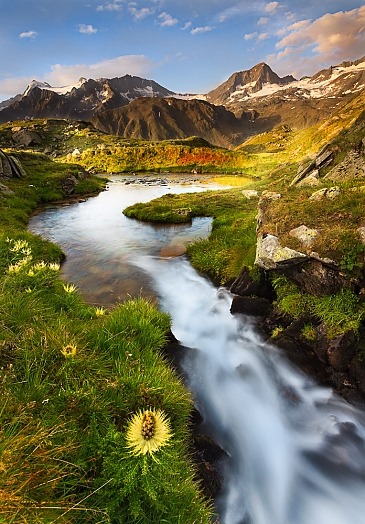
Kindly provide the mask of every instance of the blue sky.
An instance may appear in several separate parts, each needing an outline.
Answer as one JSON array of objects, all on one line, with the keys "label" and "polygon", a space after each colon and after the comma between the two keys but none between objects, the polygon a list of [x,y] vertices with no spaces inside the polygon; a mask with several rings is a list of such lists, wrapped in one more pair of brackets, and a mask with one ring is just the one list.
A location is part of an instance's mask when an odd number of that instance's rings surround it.
[{"label": "blue sky", "polygon": [[262,61],[267,63],[280,75],[292,74],[298,78],[346,60],[353,60],[365,56],[365,1],[359,0],[135,0],[0,0],[0,101],[23,91],[33,78],[57,87],[74,83],[81,77],[92,78],[123,76],[129,74],[151,79],[176,92],[204,93],[216,87],[234,72],[248,69]]}]

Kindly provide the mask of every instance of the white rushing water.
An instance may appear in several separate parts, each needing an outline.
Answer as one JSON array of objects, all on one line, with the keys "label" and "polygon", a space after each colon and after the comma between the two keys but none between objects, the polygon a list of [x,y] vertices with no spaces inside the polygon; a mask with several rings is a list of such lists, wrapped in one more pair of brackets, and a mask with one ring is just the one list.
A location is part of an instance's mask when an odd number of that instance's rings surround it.
[{"label": "white rushing water", "polygon": [[225,466],[225,486],[219,503],[220,521],[224,524],[365,524],[365,418],[363,413],[332,394],[331,390],[318,386],[289,364],[277,349],[263,342],[246,319],[230,315],[231,294],[223,289],[217,290],[210,282],[198,275],[184,258],[166,259],[145,257],[137,263],[152,276],[163,309],[172,316],[172,329],[176,337],[187,350],[183,365],[188,378],[188,384],[195,395],[197,406],[218,443],[229,454]]}]

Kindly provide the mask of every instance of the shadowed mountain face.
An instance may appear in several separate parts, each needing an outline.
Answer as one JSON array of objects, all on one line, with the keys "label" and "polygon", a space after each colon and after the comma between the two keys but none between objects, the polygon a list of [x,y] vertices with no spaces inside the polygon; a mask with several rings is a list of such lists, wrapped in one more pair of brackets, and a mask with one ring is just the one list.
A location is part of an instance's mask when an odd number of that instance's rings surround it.
[{"label": "shadowed mountain face", "polygon": [[244,113],[238,118],[231,112],[227,110],[222,106],[216,106],[201,100],[184,100],[172,98],[151,98],[149,99],[137,99],[126,106],[100,113],[92,119],[92,124],[98,129],[107,133],[121,136],[127,138],[142,138],[152,140],[161,140],[185,138],[191,136],[198,136],[213,144],[225,147],[231,147],[241,143],[249,134],[249,115]]},{"label": "shadowed mountain face", "polygon": [[340,110],[355,96],[365,89],[365,57],[354,62],[346,62],[319,72],[313,76],[296,80],[291,76],[279,77],[267,64],[261,63],[248,70],[235,73],[225,82],[205,95],[179,95],[152,81],[128,75],[119,78],[93,80],[80,79],[76,85],[59,88],[52,87],[45,83],[33,81],[23,94],[0,104],[0,122],[31,118],[61,118],[90,121],[100,130],[128,138],[141,138],[153,140],[184,138],[191,136],[199,136],[215,145],[229,147],[240,145],[247,137],[271,130],[278,125],[286,124],[294,129],[302,129],[316,124]]}]

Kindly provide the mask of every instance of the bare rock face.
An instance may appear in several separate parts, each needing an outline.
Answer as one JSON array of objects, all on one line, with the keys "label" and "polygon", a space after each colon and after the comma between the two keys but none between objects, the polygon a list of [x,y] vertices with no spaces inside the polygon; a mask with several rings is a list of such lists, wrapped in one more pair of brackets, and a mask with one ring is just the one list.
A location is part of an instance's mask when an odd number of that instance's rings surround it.
[{"label": "bare rock face", "polygon": [[312,194],[309,198],[311,200],[321,200],[325,198],[330,199],[335,199],[340,193],[340,188],[337,186],[332,186],[334,187],[320,189]]},{"label": "bare rock face", "polygon": [[325,176],[324,179],[328,180],[337,181],[344,181],[352,179],[365,178],[365,157],[363,153],[359,151],[350,151],[342,162],[329,171]]},{"label": "bare rock face", "polygon": [[20,178],[24,177],[27,175],[21,163],[18,158],[13,155],[8,155],[1,150],[0,151],[0,177],[9,179],[14,176]]}]

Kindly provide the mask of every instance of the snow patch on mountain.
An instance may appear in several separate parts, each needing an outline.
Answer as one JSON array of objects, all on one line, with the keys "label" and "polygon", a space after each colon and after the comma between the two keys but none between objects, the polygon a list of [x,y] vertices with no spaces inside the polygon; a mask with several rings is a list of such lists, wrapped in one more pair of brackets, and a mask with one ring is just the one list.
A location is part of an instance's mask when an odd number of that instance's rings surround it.
[{"label": "snow patch on mountain", "polygon": [[[313,77],[307,77],[284,85],[272,83],[263,83],[260,90],[255,91],[256,82],[250,82],[246,84],[237,86],[235,91],[229,97],[229,103],[235,103],[272,95],[290,90],[292,94],[289,98],[295,96],[305,98],[325,98],[334,97],[340,93],[345,94],[360,92],[365,86],[365,73],[364,80],[356,82],[350,90],[342,91],[345,81],[355,77],[360,73],[365,71],[365,61],[356,64],[336,66],[331,68],[318,74]],[[288,99],[288,94],[283,96]]]},{"label": "snow patch on mountain", "polygon": [[45,90],[54,92],[60,95],[64,95],[70,92],[75,88],[79,88],[87,81],[86,78],[80,78],[76,83],[65,86],[59,87],[52,87],[49,83],[45,82],[34,80],[30,83],[24,92],[22,96],[26,96],[35,88],[43,89]]}]

